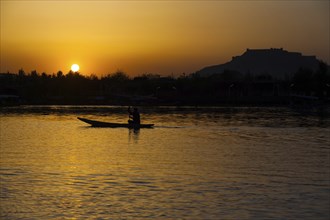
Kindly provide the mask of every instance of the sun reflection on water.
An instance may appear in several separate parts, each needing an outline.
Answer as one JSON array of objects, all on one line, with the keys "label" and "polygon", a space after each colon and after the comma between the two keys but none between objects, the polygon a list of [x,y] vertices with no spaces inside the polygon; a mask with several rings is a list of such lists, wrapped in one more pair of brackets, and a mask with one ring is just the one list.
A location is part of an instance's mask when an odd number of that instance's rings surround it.
[{"label": "sun reflection on water", "polygon": [[[326,219],[328,214],[329,165],[329,128],[327,119],[323,120],[322,127],[318,127],[314,116],[304,116],[304,120],[308,127],[299,126],[301,119],[294,116],[287,116],[288,124],[280,124],[278,116],[263,110],[252,124],[251,113],[242,110],[244,114],[237,112],[229,118],[221,113],[192,113],[144,115],[158,126],[153,129],[144,129],[138,130],[122,128],[113,129],[88,127],[76,119],[76,114],[69,114],[62,116],[32,114],[24,115],[5,115],[1,117],[0,179],[1,183],[1,218],[7,219],[28,218],[44,219],[53,218],[81,219],[86,218],[116,219],[127,218],[154,218],[158,219],[197,218],[204,219],[221,217],[225,219],[245,219],[254,216],[258,219],[272,219],[311,218]],[[105,120],[112,121],[126,120],[127,114],[113,114],[107,118],[102,114],[93,117]]]}]

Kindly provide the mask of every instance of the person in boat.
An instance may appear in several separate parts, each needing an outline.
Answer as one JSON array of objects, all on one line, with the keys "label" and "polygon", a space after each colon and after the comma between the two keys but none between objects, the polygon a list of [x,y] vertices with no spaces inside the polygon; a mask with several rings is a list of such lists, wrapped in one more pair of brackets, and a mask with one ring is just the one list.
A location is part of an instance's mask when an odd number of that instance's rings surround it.
[{"label": "person in boat", "polygon": [[129,114],[129,118],[128,123],[140,124],[140,114],[137,108],[134,108],[132,112],[131,107],[129,107],[128,110]]}]

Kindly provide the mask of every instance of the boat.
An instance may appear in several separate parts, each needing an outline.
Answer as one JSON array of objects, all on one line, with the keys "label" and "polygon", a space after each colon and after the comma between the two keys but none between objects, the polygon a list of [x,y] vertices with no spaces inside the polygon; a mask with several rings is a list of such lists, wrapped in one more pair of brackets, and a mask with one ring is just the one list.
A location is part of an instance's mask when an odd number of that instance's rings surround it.
[{"label": "boat", "polygon": [[105,122],[94,120],[92,120],[84,118],[78,117],[79,120],[91,125],[93,127],[101,127],[118,128],[120,127],[125,128],[132,128],[136,129],[143,128],[153,128],[154,124],[142,124],[124,123],[117,123]]}]

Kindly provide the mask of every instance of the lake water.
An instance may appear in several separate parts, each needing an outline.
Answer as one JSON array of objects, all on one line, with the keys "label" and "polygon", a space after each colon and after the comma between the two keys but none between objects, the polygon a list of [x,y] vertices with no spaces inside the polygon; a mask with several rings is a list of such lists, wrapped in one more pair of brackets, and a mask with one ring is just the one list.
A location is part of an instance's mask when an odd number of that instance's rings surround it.
[{"label": "lake water", "polygon": [[140,109],[142,113],[141,118],[144,123],[155,123],[155,128],[136,131],[124,128],[92,128],[77,119],[76,116],[113,122],[127,122],[126,107],[98,106],[21,106],[1,109],[0,134],[1,219],[198,219],[330,219],[330,118],[329,109],[310,109],[300,110],[280,107],[192,108],[145,107]]}]

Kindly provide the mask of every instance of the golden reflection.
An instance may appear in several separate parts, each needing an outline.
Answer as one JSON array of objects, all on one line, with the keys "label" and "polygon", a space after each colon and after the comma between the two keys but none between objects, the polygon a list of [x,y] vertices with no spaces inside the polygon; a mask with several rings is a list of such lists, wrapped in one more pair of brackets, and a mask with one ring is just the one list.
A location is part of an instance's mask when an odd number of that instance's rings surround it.
[{"label": "golden reflection", "polygon": [[129,142],[133,141],[133,143],[138,143],[140,133],[140,129],[128,129],[129,131],[128,135],[129,134],[128,138]]},{"label": "golden reflection", "polygon": [[[300,118],[293,114],[292,110],[285,110],[289,123],[285,126],[267,127],[259,122],[266,119],[276,125],[278,113],[284,108],[272,110],[268,108],[258,111],[260,118],[251,126],[250,121],[251,109],[241,108],[229,120],[221,113],[216,124],[213,117],[196,116],[195,111],[187,111],[184,119],[178,114],[159,114],[151,119],[157,124],[170,120],[178,125],[188,125],[184,127],[160,127],[156,129],[130,130],[119,128],[88,128],[76,119],[76,113],[72,113],[67,120],[54,120],[54,115],[2,115],[0,126],[1,151],[0,155],[1,195],[1,214],[8,219],[38,219],[43,218],[76,219],[95,218],[100,219],[145,218],[148,213],[156,218],[169,217],[175,219],[185,218],[215,219],[225,212],[229,212],[225,219],[240,219],[246,215],[240,213],[231,215],[232,207],[242,207],[242,210],[268,210],[274,206],[274,201],[284,201],[275,214],[273,219],[310,215],[311,208],[317,213],[328,213],[328,197],[323,193],[328,189],[327,178],[329,163],[326,156],[329,144],[328,136],[329,128],[313,126],[308,128],[300,127]],[[120,114],[112,114],[106,118],[113,121],[127,117]],[[290,216],[280,214],[286,212],[289,208],[298,212],[289,212]],[[306,116],[305,120],[314,122],[314,116]],[[301,195],[307,195],[306,199],[301,199]],[[102,116],[94,116],[103,121]],[[262,211],[260,218],[266,217]],[[286,189],[297,189],[293,192]],[[190,213],[193,208],[197,212]],[[250,201],[263,201],[255,203]],[[315,203],[319,205],[310,207]]]}]

